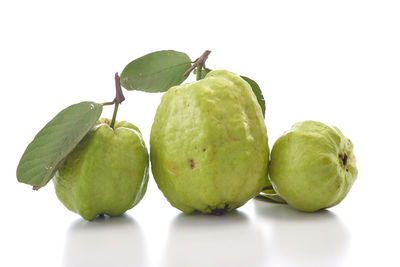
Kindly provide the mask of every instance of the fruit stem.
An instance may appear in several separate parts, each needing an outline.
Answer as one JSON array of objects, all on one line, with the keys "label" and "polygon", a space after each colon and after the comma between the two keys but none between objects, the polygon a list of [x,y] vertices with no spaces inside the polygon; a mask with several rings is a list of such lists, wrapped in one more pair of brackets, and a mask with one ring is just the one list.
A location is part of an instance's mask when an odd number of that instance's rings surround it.
[{"label": "fruit stem", "polygon": [[114,108],[113,116],[111,122],[110,126],[113,130],[114,128],[115,122],[118,109],[119,105],[119,103],[115,103]]},{"label": "fruit stem", "polygon": [[201,80],[202,65],[198,65],[197,68],[196,78],[197,82],[199,80]]},{"label": "fruit stem", "polygon": [[205,63],[208,57],[211,52],[210,50],[206,50],[201,56],[194,61],[192,66],[182,75],[184,76],[188,76],[197,66],[197,73],[196,77],[198,81],[199,80],[201,79],[201,70]]},{"label": "fruit stem", "polygon": [[[114,103],[114,110],[113,115],[110,126],[113,130],[114,129],[115,121],[116,121],[116,117],[118,110],[119,104],[121,104],[125,99],[124,95],[123,95],[121,86],[120,82],[120,78],[117,71],[117,73],[115,73],[115,79],[116,91],[116,95],[112,103]],[[107,104],[109,103],[104,103]]]}]

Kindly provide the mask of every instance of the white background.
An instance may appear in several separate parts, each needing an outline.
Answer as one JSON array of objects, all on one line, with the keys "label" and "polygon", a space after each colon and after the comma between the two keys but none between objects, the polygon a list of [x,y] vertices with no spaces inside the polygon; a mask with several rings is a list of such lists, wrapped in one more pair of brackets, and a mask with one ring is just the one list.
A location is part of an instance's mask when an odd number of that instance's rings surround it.
[{"label": "white background", "polygon": [[[399,152],[400,27],[400,5],[398,1],[339,0],[335,1],[132,1],[13,1],[0,2],[0,45],[1,141],[0,234],[0,266],[297,266],[399,266]],[[147,193],[141,203],[121,217],[87,222],[65,208],[56,198],[52,183],[37,192],[16,181],[15,172],[22,153],[37,132],[60,110],[74,103],[86,100],[101,102],[110,101],[114,98],[114,74],[132,60],[151,51],[170,49],[186,52],[193,60],[206,49],[212,50],[207,66],[213,69],[223,68],[252,78],[261,86],[266,102],[266,121],[270,148],[276,139],[296,121],[311,119],[338,126],[354,143],[359,176],[347,198],[339,205],[326,211],[310,214],[298,212],[286,206],[251,200],[236,212],[220,217],[185,215],[170,206],[151,177]],[[138,92],[125,92],[126,100],[120,107],[118,119],[131,121],[140,128],[148,146],[150,129],[161,94],[149,94]],[[106,107],[103,116],[111,117],[112,107]]]}]

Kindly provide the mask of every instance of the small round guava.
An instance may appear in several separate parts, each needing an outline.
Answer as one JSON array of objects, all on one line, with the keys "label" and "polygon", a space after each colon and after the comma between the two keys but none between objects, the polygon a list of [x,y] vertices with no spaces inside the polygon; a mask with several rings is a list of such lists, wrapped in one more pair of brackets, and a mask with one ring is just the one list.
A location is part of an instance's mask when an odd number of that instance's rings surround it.
[{"label": "small round guava", "polygon": [[239,76],[231,72],[223,70],[210,71],[203,80],[170,88],[164,95],[157,110],[151,132],[150,145],[150,153],[153,175],[159,188],[172,205],[186,213],[197,211],[204,213],[221,214],[241,206],[260,192],[266,178],[269,153],[266,127],[261,109],[249,84]]},{"label": "small round guava", "polygon": [[147,187],[149,156],[141,134],[138,128],[129,122],[123,121],[115,123],[114,129],[109,126],[110,122],[108,119],[100,119],[73,151],[67,157],[53,179],[57,196],[62,203],[70,210],[79,214],[86,220],[92,220],[98,215],[104,214],[112,216],[120,215],[138,203],[144,195]]},{"label": "small round guava", "polygon": [[294,124],[291,129],[277,140],[272,149],[269,173],[272,184],[277,193],[291,206],[299,210],[310,212],[334,206],[341,202],[345,197],[349,191],[357,176],[356,160],[353,151],[353,145],[351,141],[344,136],[338,128],[334,127],[330,127],[322,123],[314,121],[305,121]]}]

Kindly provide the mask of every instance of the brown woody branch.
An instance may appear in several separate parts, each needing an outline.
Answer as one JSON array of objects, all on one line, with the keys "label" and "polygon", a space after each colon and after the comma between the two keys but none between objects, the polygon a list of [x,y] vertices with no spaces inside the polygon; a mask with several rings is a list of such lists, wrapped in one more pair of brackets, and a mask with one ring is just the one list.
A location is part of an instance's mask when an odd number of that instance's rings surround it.
[{"label": "brown woody branch", "polygon": [[200,57],[195,60],[193,64],[183,75],[184,76],[188,76],[196,67],[200,66],[204,66],[205,62],[206,61],[208,57],[211,52],[210,50],[206,50]]}]

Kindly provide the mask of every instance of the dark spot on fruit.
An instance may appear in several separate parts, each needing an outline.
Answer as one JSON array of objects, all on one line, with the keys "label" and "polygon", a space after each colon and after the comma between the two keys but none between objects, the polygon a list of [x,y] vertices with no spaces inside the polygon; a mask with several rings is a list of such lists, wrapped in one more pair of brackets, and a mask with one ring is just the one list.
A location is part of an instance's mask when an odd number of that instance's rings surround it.
[{"label": "dark spot on fruit", "polygon": [[268,186],[261,189],[264,190],[273,189],[273,187],[272,186]]},{"label": "dark spot on fruit", "polygon": [[203,148],[202,151],[205,152],[206,150],[206,148]]},{"label": "dark spot on fruit", "polygon": [[190,161],[190,165],[191,169],[194,169],[195,165],[194,161],[192,158]]},{"label": "dark spot on fruit", "polygon": [[347,173],[349,171],[347,167],[346,170]]},{"label": "dark spot on fruit", "polygon": [[348,165],[347,164],[347,161],[348,157],[346,153],[342,154],[344,155],[340,154],[339,155],[339,156],[341,159],[344,166]]},{"label": "dark spot on fruit", "polygon": [[230,205],[226,204],[223,209],[216,209],[212,210],[210,214],[216,216],[218,216],[222,215],[228,210],[229,206]]}]

